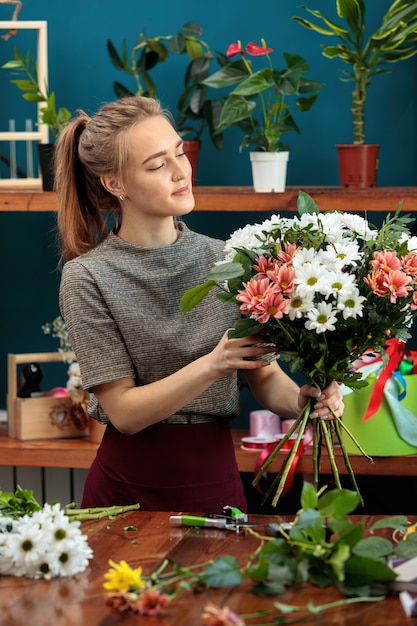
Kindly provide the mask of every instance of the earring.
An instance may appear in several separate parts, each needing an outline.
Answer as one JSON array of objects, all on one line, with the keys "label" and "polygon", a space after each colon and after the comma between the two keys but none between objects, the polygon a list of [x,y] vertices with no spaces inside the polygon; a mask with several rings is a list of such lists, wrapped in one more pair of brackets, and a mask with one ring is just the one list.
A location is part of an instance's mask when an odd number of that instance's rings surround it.
[{"label": "earring", "polygon": [[124,198],[124,195],[122,194],[119,195],[119,200],[123,202]]}]

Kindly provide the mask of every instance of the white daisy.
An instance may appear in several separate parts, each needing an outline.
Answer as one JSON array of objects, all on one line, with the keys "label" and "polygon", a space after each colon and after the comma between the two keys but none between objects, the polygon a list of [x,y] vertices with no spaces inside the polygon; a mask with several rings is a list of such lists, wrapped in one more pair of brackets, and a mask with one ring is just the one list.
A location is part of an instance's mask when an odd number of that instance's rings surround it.
[{"label": "white daisy", "polygon": [[310,310],[307,314],[308,321],[305,322],[305,327],[309,330],[315,330],[317,334],[319,334],[328,331],[334,331],[337,320],[336,310],[332,308],[332,304],[324,302],[318,302],[317,306]]},{"label": "white daisy", "polygon": [[341,267],[337,267],[337,268],[328,272],[329,284],[329,290],[326,295],[326,299],[332,295],[336,300],[342,299],[351,293],[356,284],[354,275],[344,272]]},{"label": "white daisy", "polygon": [[356,267],[362,258],[360,248],[356,241],[348,241],[344,240],[335,242],[331,245],[327,246],[325,250],[323,250],[323,257],[326,263],[329,262],[337,262],[344,266]]},{"label": "white daisy", "polygon": [[337,304],[337,308],[342,311],[343,318],[346,319],[352,317],[354,318],[363,316],[363,302],[366,302],[366,298],[360,295],[360,293],[357,287],[354,287],[350,293],[347,293],[341,297]]},{"label": "white daisy", "polygon": [[342,213],[342,219],[344,227],[351,231],[352,231],[352,240],[356,235],[365,241],[375,240],[378,234],[378,231],[374,229],[371,229],[367,220],[361,216],[353,213]]},{"label": "white daisy", "polygon": [[321,264],[318,259],[315,259],[311,262],[304,263],[301,267],[296,270],[296,274],[294,282],[297,288],[297,292],[303,297],[317,293],[320,293],[326,295],[330,288],[330,275],[326,267]]},{"label": "white daisy", "polygon": [[296,290],[291,296],[289,304],[285,312],[288,316],[290,320],[300,319],[312,308],[313,304],[313,296],[309,295],[302,297]]},{"label": "white daisy", "polygon": [[235,248],[245,248],[261,252],[261,248],[262,244],[259,238],[263,238],[262,233],[262,229],[260,224],[253,225],[248,225],[233,232],[225,244],[225,259],[221,262],[232,262],[236,253]]}]

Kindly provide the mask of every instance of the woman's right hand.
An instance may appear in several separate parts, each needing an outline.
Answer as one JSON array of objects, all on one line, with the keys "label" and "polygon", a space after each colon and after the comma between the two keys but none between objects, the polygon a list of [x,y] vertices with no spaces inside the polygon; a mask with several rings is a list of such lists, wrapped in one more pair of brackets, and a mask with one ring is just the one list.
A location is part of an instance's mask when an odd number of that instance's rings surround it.
[{"label": "woman's right hand", "polygon": [[270,354],[273,359],[275,351],[274,345],[266,342],[264,337],[258,334],[237,339],[228,337],[228,331],[226,331],[222,338],[212,352],[208,355],[212,360],[212,366],[220,371],[218,375],[220,377],[232,374],[239,370],[253,370],[263,368],[269,364],[269,360],[265,358],[260,358]]}]

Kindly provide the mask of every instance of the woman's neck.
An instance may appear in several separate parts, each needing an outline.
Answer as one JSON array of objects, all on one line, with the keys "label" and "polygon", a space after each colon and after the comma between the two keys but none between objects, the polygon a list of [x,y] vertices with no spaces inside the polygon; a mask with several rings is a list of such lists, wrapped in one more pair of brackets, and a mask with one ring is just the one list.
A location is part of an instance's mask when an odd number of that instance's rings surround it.
[{"label": "woman's neck", "polygon": [[155,248],[169,246],[176,242],[180,234],[180,230],[172,217],[161,223],[153,224],[151,228],[149,224],[137,223],[133,223],[128,220],[123,220],[122,224],[116,235],[128,243],[141,247],[148,248]]}]

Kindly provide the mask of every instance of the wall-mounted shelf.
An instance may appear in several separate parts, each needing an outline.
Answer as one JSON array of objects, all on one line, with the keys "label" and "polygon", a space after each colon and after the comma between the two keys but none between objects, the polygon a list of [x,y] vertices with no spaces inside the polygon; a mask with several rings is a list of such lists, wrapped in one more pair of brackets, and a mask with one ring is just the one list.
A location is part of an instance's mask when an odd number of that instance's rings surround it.
[{"label": "wall-mounted shelf", "polygon": [[[255,193],[252,187],[242,187],[238,186],[222,187],[213,186],[193,188],[196,202],[196,211],[219,212],[239,212],[260,211],[276,213],[296,210],[298,193],[301,189],[310,195],[317,203],[321,211],[338,210],[356,212],[394,212],[402,200],[402,207],[404,212],[417,212],[417,187],[380,187],[361,189],[347,189],[339,187],[288,187],[284,193]],[[35,189],[10,189],[0,189],[0,211],[22,212],[51,211],[56,211],[56,196],[54,192],[45,192]]]}]

